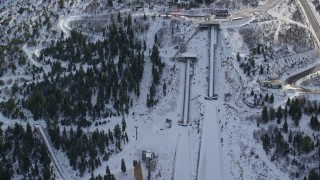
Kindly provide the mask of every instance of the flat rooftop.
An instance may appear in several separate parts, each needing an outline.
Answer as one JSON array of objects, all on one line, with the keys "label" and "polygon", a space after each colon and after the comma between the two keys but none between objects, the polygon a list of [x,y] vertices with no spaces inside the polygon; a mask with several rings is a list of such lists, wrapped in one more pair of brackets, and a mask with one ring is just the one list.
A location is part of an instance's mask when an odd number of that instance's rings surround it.
[{"label": "flat rooftop", "polygon": [[177,55],[176,59],[181,60],[189,59],[196,60],[197,58],[197,54],[190,52],[185,52],[183,53],[182,53],[178,55]]},{"label": "flat rooftop", "polygon": [[209,21],[205,21],[199,22],[199,25],[220,25],[220,21],[215,20],[211,20]]}]

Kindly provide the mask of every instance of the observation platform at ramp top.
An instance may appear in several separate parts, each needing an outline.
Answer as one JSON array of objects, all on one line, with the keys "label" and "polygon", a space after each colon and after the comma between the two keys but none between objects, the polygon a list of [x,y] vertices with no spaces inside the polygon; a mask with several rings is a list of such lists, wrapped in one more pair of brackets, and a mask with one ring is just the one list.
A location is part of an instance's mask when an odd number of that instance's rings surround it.
[{"label": "observation platform at ramp top", "polygon": [[177,55],[175,59],[179,61],[186,61],[188,59],[192,61],[196,61],[197,59],[197,54],[190,52],[185,52],[183,53],[182,53],[178,55]]},{"label": "observation platform at ramp top", "polygon": [[207,28],[213,26],[220,26],[221,22],[221,20],[214,19],[210,20],[211,19],[207,19],[204,21],[202,21],[198,23],[200,28],[206,27]]}]

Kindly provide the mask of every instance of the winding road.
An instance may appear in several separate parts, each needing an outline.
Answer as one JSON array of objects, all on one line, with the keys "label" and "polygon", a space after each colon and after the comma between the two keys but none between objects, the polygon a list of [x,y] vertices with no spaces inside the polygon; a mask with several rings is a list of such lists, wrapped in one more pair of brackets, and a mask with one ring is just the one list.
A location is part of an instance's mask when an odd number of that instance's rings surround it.
[{"label": "winding road", "polygon": [[[310,89],[304,88],[297,84],[297,81],[301,80],[302,78],[306,77],[311,74],[313,74],[319,71],[320,71],[320,64],[318,64],[313,67],[304,71],[294,75],[290,77],[285,80],[284,84],[286,88],[292,89],[298,92],[305,93],[319,94],[320,93],[320,89]],[[319,23],[316,17],[315,13],[311,8],[307,0],[299,0],[299,1],[308,20],[315,36],[319,48],[320,34],[320,28]]]},{"label": "winding road", "polygon": [[242,17],[246,16],[255,15],[260,13],[265,12],[272,8],[280,2],[282,1],[280,0],[268,0],[268,1],[263,4],[263,5],[253,9],[248,9],[242,10],[238,12],[232,14],[231,17],[232,18]]},{"label": "winding road", "polygon": [[286,88],[295,90],[295,91],[303,93],[320,94],[320,89],[310,89],[304,88],[299,85],[297,85],[297,82],[303,78],[315,73],[319,71],[320,71],[320,64],[317,64],[317,65],[311,68],[299,73],[294,75],[290,77],[285,80],[284,84],[286,87]]}]

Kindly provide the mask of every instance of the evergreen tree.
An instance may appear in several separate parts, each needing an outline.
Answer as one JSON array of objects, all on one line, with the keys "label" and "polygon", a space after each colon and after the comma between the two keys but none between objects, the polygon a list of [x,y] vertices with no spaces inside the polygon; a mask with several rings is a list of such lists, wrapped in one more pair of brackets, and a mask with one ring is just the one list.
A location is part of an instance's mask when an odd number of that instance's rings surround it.
[{"label": "evergreen tree", "polygon": [[124,174],[126,171],[126,167],[124,159],[122,159],[121,162],[121,170]]},{"label": "evergreen tree", "polygon": [[285,121],[287,119],[288,109],[287,111],[287,106],[285,106],[284,113],[284,117]]},{"label": "evergreen tree", "polygon": [[81,158],[78,169],[79,169],[80,173],[81,178],[86,170],[86,167],[85,160],[83,156],[81,156]]},{"label": "evergreen tree", "polygon": [[281,122],[281,120],[283,116],[282,110],[281,106],[279,106],[276,114],[277,118],[277,123],[280,124]]},{"label": "evergreen tree", "polygon": [[163,87],[163,93],[165,97],[166,95],[166,88],[167,90],[166,82],[164,82]]},{"label": "evergreen tree", "polygon": [[157,45],[158,45],[158,38],[156,33],[154,39],[154,44]]},{"label": "evergreen tree", "polygon": [[44,167],[42,173],[43,171],[43,175],[42,175],[44,179],[50,179],[51,175],[50,166],[48,165]]},{"label": "evergreen tree", "polygon": [[269,100],[269,103],[273,103],[274,101],[274,97],[272,93]]},{"label": "evergreen tree", "polygon": [[237,61],[240,62],[241,61],[241,57],[239,51],[237,54]]},{"label": "evergreen tree", "polygon": [[33,140],[33,135],[31,127],[29,123],[27,123],[26,131],[25,142],[25,146],[29,149],[33,149],[34,139]]},{"label": "evergreen tree", "polygon": [[290,103],[290,98],[288,98],[286,104],[288,106],[290,106],[291,102]]},{"label": "evergreen tree", "polygon": [[292,141],[292,136],[293,136],[291,131],[290,130],[288,138],[288,142],[291,143]]},{"label": "evergreen tree", "polygon": [[113,4],[112,0],[108,0],[108,6],[113,6]]},{"label": "evergreen tree", "polygon": [[111,172],[108,165],[107,167],[106,165],[106,173],[107,179],[110,179],[111,177]]},{"label": "evergreen tree", "polygon": [[267,123],[269,119],[269,115],[267,107],[266,106],[263,108],[262,115],[262,120],[266,123]]},{"label": "evergreen tree", "polygon": [[116,124],[114,128],[114,137],[117,139],[115,140],[120,140],[121,134],[121,130],[119,124]]},{"label": "evergreen tree", "polygon": [[303,137],[302,142],[302,148],[304,152],[308,154],[309,153],[312,151],[314,146],[311,138],[309,138],[311,137],[307,135]]},{"label": "evergreen tree", "polygon": [[269,97],[268,92],[265,96],[265,97],[264,101],[267,102],[268,102]]},{"label": "evergreen tree", "polygon": [[310,127],[314,130],[319,130],[319,124],[317,116],[312,116],[310,120]]},{"label": "evergreen tree", "polygon": [[259,74],[263,74],[264,73],[263,70],[264,72],[262,65],[260,65],[260,69]]},{"label": "evergreen tree", "polygon": [[262,136],[263,148],[266,152],[266,154],[268,154],[270,150],[270,139],[268,135],[266,134]]},{"label": "evergreen tree", "polygon": [[276,116],[276,113],[274,108],[272,106],[269,110],[269,118],[270,120],[274,120]]},{"label": "evergreen tree", "polygon": [[64,7],[64,0],[59,0],[59,5],[60,9],[63,9]]},{"label": "evergreen tree", "polygon": [[118,23],[121,23],[122,19],[121,21],[121,15],[119,10],[117,18]]},{"label": "evergreen tree", "polygon": [[253,96],[254,95],[254,91],[252,90],[251,89],[250,95]]},{"label": "evergreen tree", "polygon": [[122,123],[122,131],[124,132],[125,131],[127,126],[126,123],[125,118],[123,117],[122,121],[121,125]]},{"label": "evergreen tree", "polygon": [[293,118],[294,120],[295,125],[296,125],[298,128],[299,124],[300,119],[297,118]]},{"label": "evergreen tree", "polygon": [[205,0],[203,1],[207,4],[210,4],[214,2],[214,0]]},{"label": "evergreen tree", "polygon": [[5,107],[3,111],[4,116],[9,117],[11,116],[14,111],[16,107],[16,104],[14,99],[13,98],[9,98],[7,102],[5,103]]},{"label": "evergreen tree", "polygon": [[316,170],[314,169],[313,169],[309,172],[308,179],[309,180],[319,180],[320,178],[320,177]]},{"label": "evergreen tree", "polygon": [[288,126],[287,121],[286,119],[283,125],[283,130],[286,134],[288,131]]},{"label": "evergreen tree", "polygon": [[145,52],[147,48],[146,44],[146,41],[144,39],[143,44],[143,49]]}]

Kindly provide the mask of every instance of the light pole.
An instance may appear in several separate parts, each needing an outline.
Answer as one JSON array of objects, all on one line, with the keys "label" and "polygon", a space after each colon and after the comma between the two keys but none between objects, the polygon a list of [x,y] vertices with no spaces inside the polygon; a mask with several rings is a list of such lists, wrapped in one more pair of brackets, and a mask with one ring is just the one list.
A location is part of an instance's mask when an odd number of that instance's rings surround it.
[{"label": "light pole", "polygon": [[136,141],[137,139],[137,132],[138,126],[134,126],[136,129]]}]

